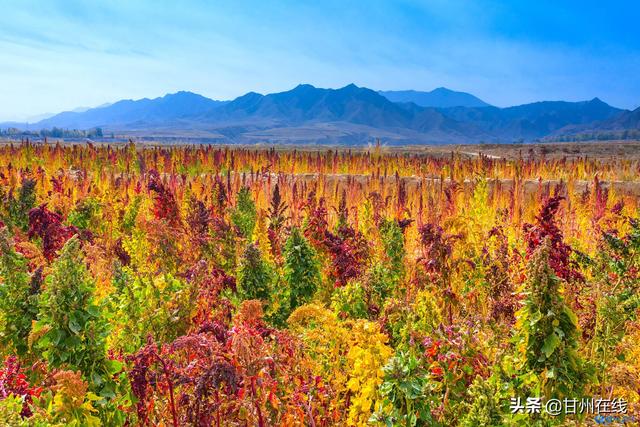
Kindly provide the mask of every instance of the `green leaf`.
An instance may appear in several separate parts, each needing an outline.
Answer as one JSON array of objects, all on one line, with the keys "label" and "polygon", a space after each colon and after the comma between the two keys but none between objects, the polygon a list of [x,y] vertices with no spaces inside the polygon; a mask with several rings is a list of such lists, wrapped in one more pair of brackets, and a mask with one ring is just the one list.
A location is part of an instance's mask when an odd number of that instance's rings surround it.
[{"label": "green leaf", "polygon": [[98,373],[94,372],[91,377],[94,384],[98,386],[102,384],[103,383],[103,379],[102,378]]},{"label": "green leaf", "polygon": [[531,313],[530,316],[530,325],[533,326],[539,321],[543,318],[541,317],[543,317],[541,312],[537,310],[537,311]]},{"label": "green leaf", "polygon": [[555,333],[551,333],[545,340],[542,350],[547,358],[549,358],[553,353],[560,343],[561,342],[557,335]]},{"label": "green leaf", "polygon": [[104,398],[111,399],[113,399],[116,395],[116,393],[114,389],[113,383],[107,381],[100,391],[100,396]]},{"label": "green leaf", "polygon": [[80,324],[79,324],[75,318],[71,318],[69,321],[68,325],[70,330],[75,334],[78,334],[81,330],[82,329]]},{"label": "green leaf", "polygon": [[54,345],[58,345],[63,339],[65,335],[63,331],[59,329],[55,329],[57,330],[52,331],[50,336],[51,336],[50,342],[51,341]]},{"label": "green leaf", "polygon": [[565,307],[564,310],[564,314],[568,317],[570,321],[574,326],[578,324],[578,320],[576,315],[569,307]]},{"label": "green leaf", "polygon": [[123,367],[123,363],[116,360],[107,360],[105,362],[107,369],[110,374],[115,374],[121,371]]},{"label": "green leaf", "polygon": [[94,305],[91,305],[87,307],[87,312],[91,315],[95,317],[98,317],[100,314],[100,310],[98,306]]}]

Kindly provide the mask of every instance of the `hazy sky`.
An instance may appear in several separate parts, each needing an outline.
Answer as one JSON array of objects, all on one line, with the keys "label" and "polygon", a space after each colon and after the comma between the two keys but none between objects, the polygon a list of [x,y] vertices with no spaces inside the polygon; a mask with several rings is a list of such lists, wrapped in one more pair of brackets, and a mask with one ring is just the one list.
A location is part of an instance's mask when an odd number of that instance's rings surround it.
[{"label": "hazy sky", "polygon": [[322,87],[340,87],[350,83],[381,90],[398,89],[429,90],[441,86],[473,93],[493,105],[505,106],[541,100],[582,100],[597,97],[618,107],[635,108],[640,105],[640,3],[633,1],[546,0],[516,1],[447,0],[421,1],[378,1],[374,0],[306,1],[225,0],[205,1],[97,1],[56,1],[0,0],[3,9],[0,24],[0,120],[23,120],[38,114],[96,105],[124,98],[155,97],[180,90],[190,90],[215,99],[230,99],[252,90],[263,93],[287,90],[302,82]]}]

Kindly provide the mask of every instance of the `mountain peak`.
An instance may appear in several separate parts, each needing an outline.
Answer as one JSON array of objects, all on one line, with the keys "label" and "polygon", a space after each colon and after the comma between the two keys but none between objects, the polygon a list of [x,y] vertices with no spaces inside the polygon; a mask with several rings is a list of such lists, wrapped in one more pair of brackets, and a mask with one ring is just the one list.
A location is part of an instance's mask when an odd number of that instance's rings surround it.
[{"label": "mountain peak", "polygon": [[316,87],[310,84],[304,83],[303,84],[299,84],[293,89],[292,90],[294,91],[299,90],[303,90],[316,89]]},{"label": "mountain peak", "polygon": [[182,91],[180,91],[173,93],[169,93],[165,95],[165,97],[180,96],[201,96],[201,95],[188,91],[180,90]]},{"label": "mountain peak", "polygon": [[412,90],[390,91],[380,91],[379,93],[388,99],[393,102],[400,102],[404,103],[411,102],[419,106],[426,107],[444,108],[457,107],[464,107],[473,108],[491,106],[475,96],[468,93],[454,91],[444,87],[439,87],[429,92],[423,92]]},{"label": "mountain peak", "polygon": [[261,94],[253,91],[250,91],[245,94],[238,97],[232,101],[230,102],[235,103],[252,103],[264,97],[265,96]]},{"label": "mountain peak", "polygon": [[167,94],[162,97],[162,99],[168,100],[175,99],[209,99],[199,94],[188,91],[177,91],[179,92],[171,93]]},{"label": "mountain peak", "polygon": [[347,85],[339,89],[340,90],[345,91],[356,90],[361,88],[359,87],[353,83],[351,83]]}]

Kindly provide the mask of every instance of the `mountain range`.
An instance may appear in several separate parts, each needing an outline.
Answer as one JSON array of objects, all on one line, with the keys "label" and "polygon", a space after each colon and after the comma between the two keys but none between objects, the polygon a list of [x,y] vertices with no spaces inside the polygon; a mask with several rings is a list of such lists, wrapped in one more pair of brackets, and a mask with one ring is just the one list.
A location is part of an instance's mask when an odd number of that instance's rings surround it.
[{"label": "mountain range", "polygon": [[194,93],[184,91],[153,99],[124,100],[94,108],[59,113],[33,124],[0,123],[0,128],[11,127],[34,129],[89,129],[99,127],[107,134],[151,138],[181,138],[223,143],[330,143],[361,144],[378,138],[384,142],[395,144],[431,144],[528,141],[569,137],[575,134],[635,130],[640,129],[640,109],[631,111],[615,108],[597,98],[580,102],[548,101],[503,108],[492,106],[470,94],[442,88],[429,92],[409,91],[376,91],[351,84],[339,89],[324,89],[303,83],[288,91],[266,95],[250,92],[231,101],[216,101]]}]

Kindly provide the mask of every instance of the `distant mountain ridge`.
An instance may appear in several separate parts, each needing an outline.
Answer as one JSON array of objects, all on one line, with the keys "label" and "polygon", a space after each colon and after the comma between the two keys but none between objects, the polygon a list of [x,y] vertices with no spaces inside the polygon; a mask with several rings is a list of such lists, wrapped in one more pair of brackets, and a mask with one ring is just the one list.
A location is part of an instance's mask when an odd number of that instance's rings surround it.
[{"label": "distant mountain ridge", "polygon": [[400,106],[379,95],[375,91],[352,84],[339,89],[322,89],[309,85],[300,85],[289,91],[264,95],[253,94],[239,98],[226,104],[222,108],[211,111],[208,117],[213,121],[234,120],[270,120],[285,124],[299,124],[307,122],[334,122],[338,121],[369,125],[376,125],[381,127],[400,126],[406,126],[412,115]]},{"label": "distant mountain ridge", "polygon": [[599,123],[596,129],[603,130],[623,131],[626,130],[640,130],[640,107],[632,111],[625,111],[620,114],[613,117],[609,119]]},{"label": "distant mountain ridge", "polygon": [[43,120],[33,125],[35,127],[39,126],[44,128],[53,127],[73,128],[82,129],[101,126],[103,127],[124,126],[134,122],[159,123],[169,120],[174,120],[208,111],[226,102],[216,101],[191,92],[182,91],[153,99],[144,98],[139,100],[124,100],[83,111],[71,111],[61,113]]},{"label": "distant mountain ridge", "polygon": [[[124,135],[154,137],[196,138],[223,143],[325,143],[356,144],[369,142],[377,137],[387,143],[408,144],[500,142],[527,141],[548,138],[590,128],[605,126],[623,127],[638,122],[638,114],[613,107],[597,98],[581,102],[547,101],[505,108],[490,106],[472,95],[446,89],[429,92],[401,91],[391,95],[351,84],[339,89],[325,89],[302,83],[291,90],[266,95],[250,92],[231,101],[216,101],[191,92],[180,92],[153,99],[125,100],[84,111],[64,112],[30,125],[30,129],[52,128],[85,129],[99,127],[106,131]],[[439,107],[419,105],[408,98],[423,103],[440,101]],[[446,106],[463,102],[468,105]]]},{"label": "distant mountain ridge", "polygon": [[640,140],[640,107],[632,111],[625,110],[607,119],[603,120],[574,125],[563,128],[546,138],[547,140],[570,141],[601,140]]},{"label": "distant mountain ridge", "polygon": [[410,102],[422,107],[448,108],[453,107],[486,107],[491,105],[468,93],[453,91],[444,87],[440,87],[428,92],[424,92],[412,90],[392,91],[379,91],[380,94],[393,102],[409,103]]}]

